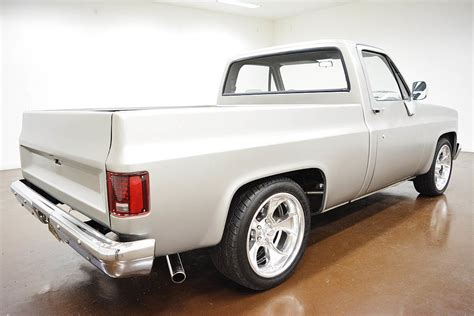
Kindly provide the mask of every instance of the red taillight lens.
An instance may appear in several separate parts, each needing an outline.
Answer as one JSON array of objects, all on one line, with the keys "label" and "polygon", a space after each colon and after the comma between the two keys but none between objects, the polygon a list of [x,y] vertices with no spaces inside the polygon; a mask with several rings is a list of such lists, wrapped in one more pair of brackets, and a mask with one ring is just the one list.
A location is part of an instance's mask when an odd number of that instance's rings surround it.
[{"label": "red taillight lens", "polygon": [[107,184],[109,209],[110,213],[117,216],[129,216],[145,214],[149,212],[149,177],[148,172],[124,173],[116,173],[107,171]]}]

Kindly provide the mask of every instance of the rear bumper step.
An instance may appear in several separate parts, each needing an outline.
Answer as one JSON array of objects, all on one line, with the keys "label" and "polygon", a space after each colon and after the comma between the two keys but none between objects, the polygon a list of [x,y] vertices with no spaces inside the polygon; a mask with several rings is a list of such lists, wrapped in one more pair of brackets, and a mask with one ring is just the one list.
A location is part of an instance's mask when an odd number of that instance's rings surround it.
[{"label": "rear bumper step", "polygon": [[119,242],[112,240],[93,228],[72,216],[58,207],[36,191],[29,187],[21,181],[16,181],[11,184],[11,190],[18,200],[25,208],[42,222],[48,225],[51,233],[61,241],[70,246],[99,269],[111,277],[117,278],[149,274],[153,265],[155,244],[155,239],[146,239],[128,242]]}]

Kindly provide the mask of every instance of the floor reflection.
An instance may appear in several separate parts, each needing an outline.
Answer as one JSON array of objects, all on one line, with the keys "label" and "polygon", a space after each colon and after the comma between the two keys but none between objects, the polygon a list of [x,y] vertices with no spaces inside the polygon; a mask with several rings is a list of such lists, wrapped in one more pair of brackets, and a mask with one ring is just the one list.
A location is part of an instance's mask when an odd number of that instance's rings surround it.
[{"label": "floor reflection", "polygon": [[271,299],[263,306],[259,309],[257,309],[256,314],[264,316],[296,316],[305,315],[305,311],[304,307],[300,301],[294,296],[290,295],[282,295]]},{"label": "floor reflection", "polygon": [[[185,283],[178,285],[171,283],[165,260],[158,257],[150,276],[130,279],[110,279],[65,246],[57,244],[47,232],[23,211],[13,197],[7,196],[0,214],[1,276],[0,314],[42,315],[61,314],[103,315],[144,314],[186,315],[193,314],[220,315],[254,315],[355,314],[359,315],[406,314],[473,314],[474,310],[473,219],[473,195],[472,175],[474,155],[459,165],[465,169],[454,173],[448,192],[443,196],[432,198],[419,197],[409,182],[324,214],[314,216],[307,250],[297,270],[284,284],[272,290],[258,293],[245,289],[226,279],[215,270],[206,249],[183,253],[182,258],[188,277]],[[10,172],[4,183],[8,183],[19,174]],[[22,226],[6,224],[21,221]],[[19,228],[23,237],[18,239]]]},{"label": "floor reflection", "polygon": [[439,246],[443,246],[446,244],[449,234],[450,224],[452,215],[449,214],[448,207],[447,198],[443,195],[437,199],[432,209],[429,227],[427,231],[427,238],[429,243],[433,245]]}]

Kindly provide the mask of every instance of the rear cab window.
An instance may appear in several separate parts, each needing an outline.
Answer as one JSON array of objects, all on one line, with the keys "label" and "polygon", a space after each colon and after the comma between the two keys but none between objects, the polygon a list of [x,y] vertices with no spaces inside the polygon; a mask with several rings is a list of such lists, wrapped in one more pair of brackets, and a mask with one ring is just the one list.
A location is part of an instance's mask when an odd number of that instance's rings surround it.
[{"label": "rear cab window", "polygon": [[265,91],[276,91],[276,86],[269,66],[245,64],[240,69],[235,88],[236,93],[258,92]]},{"label": "rear cab window", "polygon": [[308,51],[296,52],[264,56],[241,60],[235,62],[230,65],[226,78],[224,88],[223,95],[244,95],[267,94],[290,93],[329,92],[346,92],[350,90],[350,84],[348,79],[346,67],[341,52],[336,48],[321,48]]}]

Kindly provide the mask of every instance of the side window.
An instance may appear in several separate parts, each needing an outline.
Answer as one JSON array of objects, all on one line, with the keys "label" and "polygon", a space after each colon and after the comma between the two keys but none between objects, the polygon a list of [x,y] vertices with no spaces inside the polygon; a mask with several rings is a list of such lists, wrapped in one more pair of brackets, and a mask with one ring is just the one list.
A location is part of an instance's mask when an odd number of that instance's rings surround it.
[{"label": "side window", "polygon": [[410,92],[401,74],[398,70],[396,66],[394,65],[393,61],[390,60],[390,63],[395,73],[396,78],[402,94],[403,99],[406,100],[410,100],[411,98]]},{"label": "side window", "polygon": [[373,98],[378,101],[391,101],[402,100],[399,86],[388,61],[383,55],[366,51],[363,51],[362,54],[366,70],[369,77],[370,84],[372,91]]},{"label": "side window", "polygon": [[276,91],[275,83],[270,71],[270,67],[266,66],[245,64],[241,67],[239,71],[236,83],[236,88],[235,93],[256,93],[263,92]]},{"label": "side window", "polygon": [[409,100],[410,98],[410,94],[401,78],[401,75],[397,73],[396,74],[396,78],[402,94],[403,99],[405,100]]}]

